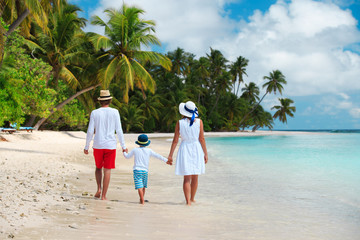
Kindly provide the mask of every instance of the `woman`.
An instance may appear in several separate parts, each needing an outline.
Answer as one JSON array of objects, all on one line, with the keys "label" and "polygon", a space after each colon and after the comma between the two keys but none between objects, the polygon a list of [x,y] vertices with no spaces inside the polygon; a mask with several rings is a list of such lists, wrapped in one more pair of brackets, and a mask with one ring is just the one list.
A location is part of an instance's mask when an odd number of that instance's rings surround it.
[{"label": "woman", "polygon": [[187,205],[191,205],[194,200],[198,184],[198,175],[205,173],[205,165],[208,161],[208,157],[205,140],[202,120],[198,118],[198,110],[192,101],[187,101],[189,102],[179,104],[179,111],[183,118],[177,122],[175,129],[174,137],[168,159],[172,162],[173,154],[178,142],[179,136],[181,136],[181,144],[179,148],[176,160],[176,166],[175,171],[176,175],[180,175],[184,176],[183,189]]}]

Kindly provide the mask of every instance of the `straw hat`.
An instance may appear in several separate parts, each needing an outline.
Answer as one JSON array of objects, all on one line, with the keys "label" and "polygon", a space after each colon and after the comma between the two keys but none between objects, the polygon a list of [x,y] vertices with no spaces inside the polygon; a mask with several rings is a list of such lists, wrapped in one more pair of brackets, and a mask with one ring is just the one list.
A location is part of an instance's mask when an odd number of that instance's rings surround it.
[{"label": "straw hat", "polygon": [[196,107],[195,103],[191,102],[193,101],[189,101],[185,103],[180,103],[179,108],[179,110],[180,114],[186,117],[192,118],[195,113],[198,117],[198,109]]},{"label": "straw hat", "polygon": [[99,96],[98,100],[101,101],[112,99],[112,96],[111,98],[109,90],[100,90],[100,98]]},{"label": "straw hat", "polygon": [[138,136],[138,140],[134,142],[137,144],[141,146],[147,146],[149,145],[151,141],[147,139],[149,138],[148,137],[146,134],[142,134]]}]

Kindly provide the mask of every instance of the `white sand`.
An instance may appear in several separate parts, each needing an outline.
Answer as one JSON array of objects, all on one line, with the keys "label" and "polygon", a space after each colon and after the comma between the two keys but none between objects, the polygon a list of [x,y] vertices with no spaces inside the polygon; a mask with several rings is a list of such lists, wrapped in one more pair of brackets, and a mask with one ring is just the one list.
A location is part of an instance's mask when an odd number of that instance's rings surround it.
[{"label": "white sand", "polygon": [[[199,200],[195,207],[185,207],[182,189],[182,178],[174,175],[174,166],[169,166],[158,160],[150,160],[149,185],[145,198],[150,200],[143,207],[138,202],[138,194],[134,189],[132,177],[132,160],[126,160],[118,150],[116,167],[113,171],[108,194],[109,201],[96,200],[92,196],[96,189],[96,184],[94,178],[94,162],[91,150],[88,156],[83,153],[86,134],[82,132],[65,132],[37,131],[32,133],[20,132],[0,135],[9,141],[0,141],[0,164],[1,168],[0,181],[0,238],[33,239],[101,239],[105,237],[111,239],[116,237],[120,239],[178,239],[189,236],[202,236],[206,235],[208,239],[217,239],[221,238],[238,239],[231,232],[218,230],[232,229],[231,225],[234,219],[226,216],[227,210],[221,213],[215,211],[206,196],[199,194]],[[173,134],[148,134],[152,142],[150,147],[167,158]],[[217,136],[240,136],[282,134],[303,134],[301,133],[259,131],[255,133],[248,132],[228,133],[206,133],[206,137]],[[126,134],[125,138],[128,149],[136,147],[134,142],[139,134]],[[222,226],[218,221],[219,214],[224,216]],[[234,224],[234,228],[239,225]]]}]

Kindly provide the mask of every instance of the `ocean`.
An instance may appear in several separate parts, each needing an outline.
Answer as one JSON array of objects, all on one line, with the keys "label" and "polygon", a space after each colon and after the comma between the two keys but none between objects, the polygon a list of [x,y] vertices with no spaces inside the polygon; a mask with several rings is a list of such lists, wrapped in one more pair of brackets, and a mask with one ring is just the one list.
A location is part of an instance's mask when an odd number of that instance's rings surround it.
[{"label": "ocean", "polygon": [[213,199],[215,205],[219,202],[226,205],[229,210],[225,215],[234,220],[234,228],[229,230],[236,231],[240,239],[272,239],[323,239],[356,240],[360,238],[360,134],[355,131],[324,131],[319,133],[241,137],[210,137],[206,139],[208,149],[210,157],[206,173],[199,184],[199,191],[209,199]]}]

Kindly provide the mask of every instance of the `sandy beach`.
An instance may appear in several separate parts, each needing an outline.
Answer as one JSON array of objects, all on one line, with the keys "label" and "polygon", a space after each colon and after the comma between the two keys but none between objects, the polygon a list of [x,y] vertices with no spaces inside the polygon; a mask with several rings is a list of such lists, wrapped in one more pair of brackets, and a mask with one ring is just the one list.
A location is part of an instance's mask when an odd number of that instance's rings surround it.
[{"label": "sandy beach", "polygon": [[[174,166],[169,166],[156,159],[151,159],[149,173],[149,186],[147,190],[145,199],[149,201],[143,206],[138,203],[138,195],[134,188],[132,176],[132,168],[133,160],[126,160],[118,150],[116,161],[116,168],[112,172],[108,196],[109,201],[96,200],[93,196],[96,189],[92,151],[87,155],[83,154],[86,134],[82,132],[68,132],[36,131],[32,133],[20,132],[12,134],[0,134],[6,141],[0,141],[0,162],[1,168],[0,181],[0,238],[29,239],[112,239],[116,238],[125,239],[179,239],[190,236],[190,239],[202,239],[205,235],[207,239],[238,239],[236,232],[240,230],[239,226],[246,227],[251,222],[244,222],[235,216],[232,208],[221,207],[223,204],[214,204],[216,200],[207,198],[205,189],[201,188],[202,176],[200,179],[197,203],[190,207],[185,206],[182,188],[182,178],[174,175]],[[166,157],[169,151],[173,134],[149,134],[152,149]],[[206,137],[217,136],[243,136],[281,134],[303,134],[299,132],[281,132],[259,131],[255,133],[248,132],[228,133],[206,133]],[[134,142],[139,134],[125,134],[125,141],[129,149],[136,147]],[[211,169],[218,167],[211,164],[211,157],[207,169],[211,174]],[[247,239],[256,239],[256,236],[243,236]],[[219,216],[223,217],[220,222]]]}]

